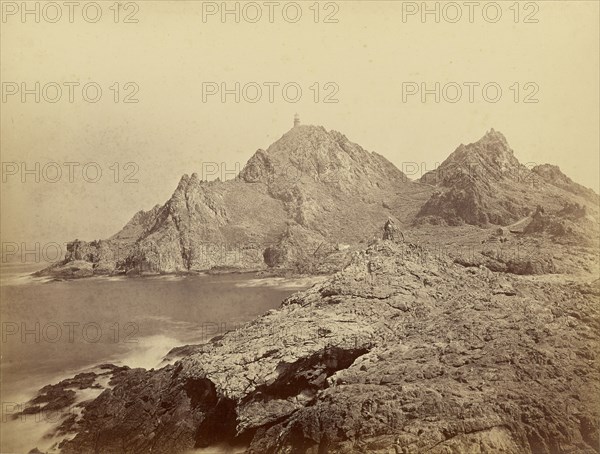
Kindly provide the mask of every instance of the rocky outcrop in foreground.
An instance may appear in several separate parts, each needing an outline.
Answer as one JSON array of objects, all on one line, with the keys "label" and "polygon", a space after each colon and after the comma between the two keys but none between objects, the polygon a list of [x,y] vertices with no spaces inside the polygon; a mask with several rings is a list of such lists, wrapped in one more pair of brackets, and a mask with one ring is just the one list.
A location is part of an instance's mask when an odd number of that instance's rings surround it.
[{"label": "rocky outcrop in foreground", "polygon": [[279,310],[272,310],[241,328],[193,349],[182,359],[159,370],[115,369],[110,385],[97,399],[83,404],[83,414],[60,428],[76,434],[60,446],[63,453],[124,452],[176,453],[199,447],[237,446],[249,453],[499,453],[600,453],[600,367],[597,347],[600,334],[599,284],[580,281],[568,283],[495,273],[483,268],[466,268],[391,234],[389,225],[385,237],[354,255],[350,264],[330,279],[287,299]]}]

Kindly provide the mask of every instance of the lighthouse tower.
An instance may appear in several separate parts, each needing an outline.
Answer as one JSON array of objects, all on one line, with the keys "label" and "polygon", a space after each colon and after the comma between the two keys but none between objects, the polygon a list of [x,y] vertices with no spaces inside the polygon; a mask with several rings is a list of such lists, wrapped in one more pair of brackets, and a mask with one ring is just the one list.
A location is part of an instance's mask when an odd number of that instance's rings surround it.
[{"label": "lighthouse tower", "polygon": [[298,126],[300,123],[300,118],[297,112],[294,116],[294,127]]}]

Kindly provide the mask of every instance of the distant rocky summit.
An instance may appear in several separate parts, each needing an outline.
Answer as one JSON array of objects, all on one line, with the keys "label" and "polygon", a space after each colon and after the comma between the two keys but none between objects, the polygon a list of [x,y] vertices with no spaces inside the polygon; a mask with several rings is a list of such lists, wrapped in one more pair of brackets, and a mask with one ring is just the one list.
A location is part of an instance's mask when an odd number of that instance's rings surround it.
[{"label": "distant rocky summit", "polygon": [[[59,278],[74,278],[111,274],[182,273],[212,270],[291,270],[298,273],[330,273],[340,269],[349,261],[351,253],[373,239],[386,219],[393,217],[396,227],[409,234],[420,236],[419,230],[423,225],[445,227],[467,224],[483,227],[529,221],[537,206],[559,211],[565,204],[576,203],[586,206],[593,225],[598,219],[598,194],[573,182],[556,167],[548,165],[538,166],[531,170],[519,163],[503,135],[493,129],[476,143],[460,146],[435,170],[426,174],[418,181],[412,181],[383,156],[367,151],[337,131],[327,131],[323,127],[297,124],[267,149],[256,151],[236,178],[229,181],[202,181],[197,174],[182,177],[176,190],[166,203],[136,214],[122,230],[109,239],[89,242],[75,240],[69,244],[64,260],[38,273]],[[586,223],[583,236],[591,236]]]},{"label": "distant rocky summit", "polygon": [[[491,271],[482,267],[467,268],[409,241],[401,241],[390,220],[380,235],[386,237],[353,254],[349,265],[329,279],[287,299],[281,307],[204,345],[187,348],[182,359],[158,370],[113,368],[110,386],[94,400],[80,404],[81,416],[72,416],[59,427],[62,434],[70,434],[58,448],[64,453],[126,452],[175,453],[201,448],[235,446],[247,453],[403,453],[596,453],[600,452],[600,366],[597,349],[600,338],[599,284],[589,278],[569,281],[535,280]],[[61,402],[57,398],[43,398],[36,401]],[[43,397],[55,388],[45,387]]]},{"label": "distant rocky summit", "polygon": [[591,190],[574,183],[555,166],[542,165],[529,169],[518,161],[503,134],[492,129],[476,143],[460,146],[436,169],[425,174],[419,181],[437,187],[436,191],[420,209],[417,220],[452,225],[471,224],[485,227],[491,224],[507,226],[531,214],[537,205],[555,208],[560,207],[561,202],[574,201],[598,206],[600,197]]}]

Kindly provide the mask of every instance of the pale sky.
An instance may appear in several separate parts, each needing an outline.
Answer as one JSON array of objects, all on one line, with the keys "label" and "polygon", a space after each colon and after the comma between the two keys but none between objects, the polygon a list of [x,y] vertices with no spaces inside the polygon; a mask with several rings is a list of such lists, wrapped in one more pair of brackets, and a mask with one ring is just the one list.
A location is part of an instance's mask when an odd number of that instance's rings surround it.
[{"label": "pale sky", "polygon": [[[3,163],[25,163],[29,168],[55,161],[63,166],[63,176],[56,182],[20,181],[20,167],[2,183],[2,241],[45,242],[105,238],[119,230],[137,211],[168,200],[183,173],[202,172],[202,163],[225,162],[229,170],[241,167],[258,148],[266,148],[292,126],[294,112],[299,112],[302,122],[340,131],[367,150],[381,153],[402,169],[407,162],[425,163],[423,171],[431,170],[460,144],[476,141],[491,127],[503,132],[521,163],[553,163],[576,181],[599,191],[599,3],[595,1],[544,1],[527,8],[522,4],[515,24],[513,2],[501,2],[502,16],[496,24],[486,21],[478,8],[470,24],[466,6],[459,22],[449,23],[451,11],[437,23],[428,15],[424,24],[418,14],[401,19],[408,2],[374,1],[339,2],[334,23],[322,23],[335,6],[320,5],[319,23],[313,22],[312,2],[301,2],[302,18],[296,23],[287,22],[278,8],[269,24],[267,6],[257,24],[209,15],[203,23],[201,2],[138,2],[137,23],[113,23],[112,2],[101,2],[103,17],[96,23],[88,23],[77,9],[70,24],[66,7],[58,23],[47,22],[56,13],[48,9],[37,24],[32,16],[23,23],[20,14],[8,15],[0,25],[3,95],[1,106],[1,150]],[[473,104],[469,102],[467,87],[458,103],[422,101],[416,95],[403,102],[403,82],[453,84],[478,83]],[[266,88],[256,104],[212,95],[203,103],[202,84],[210,81],[229,85],[255,83]],[[23,82],[32,89],[35,82],[63,85],[62,97],[57,103],[35,102],[32,94],[22,104],[20,96],[6,93]],[[130,81],[138,85],[137,103],[113,102],[115,82],[120,83],[120,98],[131,91],[123,86]],[[84,181],[80,167],[95,161],[104,171],[98,184]],[[81,85],[94,82],[104,90],[97,104],[82,100]],[[491,82],[499,85],[504,92],[497,103],[485,102],[480,87]],[[298,103],[286,102],[280,87],[289,82],[299,84],[303,91]],[[121,182],[134,167],[123,168],[128,161],[137,164],[136,183]],[[322,98],[332,90],[328,81],[337,85],[336,103],[323,103]],[[66,82],[79,82],[73,103],[69,103]],[[269,102],[266,82],[279,83],[273,103]],[[81,163],[69,183],[65,162]],[[536,103],[524,103],[523,98],[537,87]],[[116,162],[122,167],[116,184],[110,166]],[[315,82],[320,86],[320,103],[313,100]],[[45,95],[55,97],[54,86],[48,85]],[[516,82],[519,87],[519,103],[514,100]],[[539,23],[524,23],[525,16],[536,19]],[[248,98],[255,94],[248,85]],[[16,167],[5,166],[5,174]]]}]

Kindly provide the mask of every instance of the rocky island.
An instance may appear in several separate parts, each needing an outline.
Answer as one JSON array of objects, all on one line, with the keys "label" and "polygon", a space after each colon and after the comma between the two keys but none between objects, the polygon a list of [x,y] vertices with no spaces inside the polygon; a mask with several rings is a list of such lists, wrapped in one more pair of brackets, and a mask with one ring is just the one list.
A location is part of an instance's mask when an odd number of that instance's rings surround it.
[{"label": "rocky island", "polygon": [[[281,270],[311,274],[337,272],[347,263],[352,252],[364,248],[365,242],[379,237],[379,232],[386,219],[391,218],[415,241],[437,245],[455,241],[462,250],[470,246],[475,235],[479,243],[489,238],[489,226],[528,225],[538,207],[544,207],[548,222],[564,224],[564,235],[558,235],[559,243],[571,236],[577,244],[592,245],[598,231],[598,194],[572,181],[555,166],[540,165],[530,169],[519,162],[504,136],[492,129],[475,143],[460,146],[436,169],[413,181],[385,158],[352,142],[343,134],[317,126],[297,124],[266,150],[257,150],[235,179],[227,181],[203,181],[195,174],[183,176],[171,198],[164,204],[136,214],[123,229],[108,239],[87,242],[76,240],[68,244],[65,259],[37,274],[61,278],[76,278],[110,274],[183,273],[225,269],[230,271]],[[472,225],[468,235],[448,227]],[[565,206],[579,206],[581,211],[564,212]]]},{"label": "rocky island", "polygon": [[[106,241],[72,242],[65,261],[41,272],[57,276],[81,277],[113,273],[190,272],[226,266],[235,269],[290,269],[306,273],[330,273],[327,279],[284,300],[280,307],[205,344],[175,349],[164,367],[150,370],[103,365],[101,376],[111,376],[99,397],[76,404],[78,411],[63,419],[52,435],[64,437],[54,448],[63,453],[170,453],[209,449],[221,452],[313,454],[328,453],[600,453],[600,322],[598,266],[598,194],[573,182],[554,166],[542,165],[530,169],[520,164],[502,134],[492,130],[474,144],[460,145],[439,168],[414,182],[383,157],[366,151],[339,133],[319,127],[297,125],[266,150],[257,151],[234,181],[206,182],[185,175],[168,203],[138,214],[118,233]],[[43,412],[40,402],[58,409],[74,404],[69,389],[75,383],[84,388],[98,385],[94,373],[43,388],[24,413]],[[203,247],[235,243],[242,253],[219,255]]]}]

